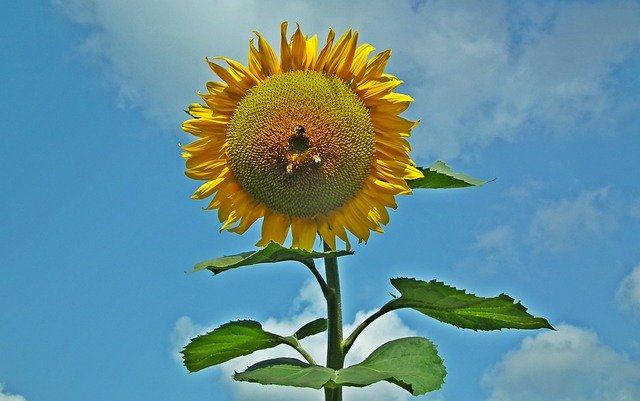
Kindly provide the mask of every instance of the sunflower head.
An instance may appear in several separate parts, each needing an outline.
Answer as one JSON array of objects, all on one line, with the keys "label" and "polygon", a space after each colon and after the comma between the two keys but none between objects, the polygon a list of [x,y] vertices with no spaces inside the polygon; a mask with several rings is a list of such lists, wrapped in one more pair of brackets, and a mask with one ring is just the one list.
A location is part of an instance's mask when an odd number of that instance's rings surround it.
[{"label": "sunflower head", "polygon": [[[272,241],[283,244],[290,230],[294,247],[311,250],[318,234],[331,249],[336,249],[336,236],[350,248],[347,230],[361,241],[367,241],[371,231],[382,232],[381,224],[388,224],[389,217],[386,208],[396,208],[395,195],[411,193],[406,181],[423,176],[408,155],[410,148],[406,139],[416,124],[399,116],[413,100],[408,96],[392,91],[403,82],[383,71],[392,52],[388,50],[370,58],[373,47],[367,44],[357,45],[358,33],[349,30],[334,44],[335,33],[330,29],[325,45],[319,50],[317,37],[306,38],[298,27],[290,40],[287,36],[287,22],[281,25],[280,58],[258,33],[257,46],[250,40],[248,67],[221,56],[207,63],[222,82],[207,82],[208,93],[200,95],[205,104],[190,104],[188,112],[193,118],[182,123],[182,128],[200,139],[183,147],[188,177],[204,181],[192,197],[196,199],[213,197],[207,208],[217,209],[222,228],[241,234],[262,217],[262,236],[257,245],[263,246]],[[223,67],[215,61],[223,61],[228,67]]]}]

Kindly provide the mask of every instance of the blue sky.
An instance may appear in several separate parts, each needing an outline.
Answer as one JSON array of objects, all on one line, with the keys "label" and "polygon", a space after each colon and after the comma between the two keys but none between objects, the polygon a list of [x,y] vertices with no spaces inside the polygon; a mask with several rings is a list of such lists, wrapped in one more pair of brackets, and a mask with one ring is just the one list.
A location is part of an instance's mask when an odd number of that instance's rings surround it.
[{"label": "blue sky", "polygon": [[[255,361],[249,358],[190,375],[175,357],[189,337],[233,319],[246,318],[266,322],[266,327],[284,334],[323,313],[323,305],[307,271],[296,265],[254,267],[217,276],[183,273],[195,263],[208,258],[250,250],[260,234],[256,227],[243,236],[218,232],[217,216],[189,197],[198,184],[186,178],[178,144],[191,141],[179,128],[185,108],[212,77],[203,57],[223,55],[246,63],[248,41],[256,29],[277,45],[280,21],[300,22],[305,33],[324,38],[330,26],[340,33],[351,26],[379,50],[394,49],[388,70],[407,82],[400,88],[416,100],[405,116],[423,120],[411,138],[414,160],[424,166],[442,158],[459,171],[495,181],[478,189],[423,191],[400,199],[385,233],[355,247],[356,255],[342,260],[346,329],[388,300],[390,277],[436,278],[486,297],[505,292],[529,306],[531,313],[548,318],[558,331],[476,333],[449,328],[410,311],[392,314],[361,338],[352,352],[361,357],[385,340],[404,335],[424,335],[437,343],[449,373],[442,391],[415,399],[503,401],[516,400],[640,400],[640,161],[640,3],[636,1],[542,2],[353,2],[167,1],[43,1],[2,2],[0,30],[2,105],[0,161],[0,401],[73,400],[270,400],[319,399],[319,393],[233,382],[228,376]],[[409,394],[386,383],[348,393],[348,401],[409,400]],[[322,338],[311,338],[308,347],[322,354]]]}]

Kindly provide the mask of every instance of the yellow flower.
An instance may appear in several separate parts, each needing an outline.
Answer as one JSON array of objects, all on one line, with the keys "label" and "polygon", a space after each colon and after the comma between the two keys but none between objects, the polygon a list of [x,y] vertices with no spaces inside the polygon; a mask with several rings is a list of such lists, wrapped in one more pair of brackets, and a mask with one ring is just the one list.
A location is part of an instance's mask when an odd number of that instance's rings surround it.
[{"label": "yellow flower", "polygon": [[241,234],[262,217],[262,237],[256,245],[263,246],[272,241],[282,244],[291,230],[293,247],[311,250],[318,233],[332,249],[336,249],[336,236],[350,246],[347,231],[366,243],[371,231],[382,232],[381,224],[388,224],[389,218],[386,208],[396,208],[395,195],[412,193],[405,180],[423,177],[408,155],[410,147],[406,139],[417,123],[398,116],[414,101],[409,96],[392,92],[403,81],[383,72],[392,51],[384,51],[369,59],[374,48],[368,44],[357,46],[358,33],[348,29],[334,45],[335,33],[330,29],[325,46],[318,51],[317,35],[307,39],[298,26],[291,40],[287,39],[287,22],[281,25],[280,59],[269,45],[257,32],[257,47],[250,40],[248,67],[224,57],[215,57],[227,64],[227,69],[207,59],[209,66],[222,82],[207,82],[208,93],[200,95],[206,104],[191,104],[188,111],[193,118],[182,123],[182,129],[200,138],[184,147],[187,177],[206,181],[193,195],[193,199],[213,198],[207,209],[217,209],[222,228]]}]

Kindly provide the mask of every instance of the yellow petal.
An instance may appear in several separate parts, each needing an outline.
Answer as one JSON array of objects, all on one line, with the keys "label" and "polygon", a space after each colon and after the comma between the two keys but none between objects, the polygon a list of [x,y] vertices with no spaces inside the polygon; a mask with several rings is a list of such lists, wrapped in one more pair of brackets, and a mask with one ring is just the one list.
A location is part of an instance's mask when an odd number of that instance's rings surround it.
[{"label": "yellow petal", "polygon": [[352,79],[351,71],[356,49],[358,37],[358,32],[354,32],[354,33],[350,40],[347,44],[345,51],[340,60],[337,67],[336,75],[346,81]]},{"label": "yellow petal", "polygon": [[249,43],[249,55],[248,59],[249,69],[253,74],[261,80],[267,79],[267,75],[263,72],[261,58],[260,54],[256,48],[254,44],[254,40],[250,38]]},{"label": "yellow petal", "polygon": [[262,239],[255,245],[262,246],[266,246],[271,240],[279,244],[283,244],[289,231],[290,223],[289,217],[274,211],[269,211],[264,218],[262,228]]},{"label": "yellow petal", "polygon": [[403,83],[403,81],[395,79],[397,80],[377,81],[369,81],[368,84],[357,88],[356,90],[358,94],[363,100],[376,99],[376,100],[382,97],[391,93],[395,88]]},{"label": "yellow petal", "polygon": [[373,79],[378,78],[382,75],[388,61],[391,55],[391,49],[382,52],[373,57],[367,64],[363,76],[366,79]]},{"label": "yellow petal", "polygon": [[318,47],[318,39],[317,35],[315,35],[309,39],[307,39],[306,44],[306,57],[305,61],[304,70],[308,70],[313,69],[314,64],[315,65]]},{"label": "yellow petal", "polygon": [[342,56],[348,49],[351,41],[352,35],[352,30],[348,29],[342,36],[338,41],[336,45],[328,56],[326,64],[323,70],[326,74],[333,75],[337,73],[338,68],[340,64],[344,60]]},{"label": "yellow petal", "polygon": [[199,187],[192,196],[193,199],[203,199],[213,194],[221,183],[225,181],[226,177],[220,177],[214,180],[209,181]]},{"label": "yellow petal", "polygon": [[335,233],[332,231],[327,218],[324,216],[317,216],[316,219],[318,231],[323,241],[328,245],[331,250],[336,250]]},{"label": "yellow petal", "polygon": [[297,28],[294,34],[291,42],[292,62],[293,70],[304,70],[305,63],[306,57],[306,40],[301,31],[299,25],[297,25]]},{"label": "yellow petal", "polygon": [[236,210],[232,210],[228,216],[226,220],[219,230],[221,232],[223,231],[232,225],[238,220],[240,216],[238,212]]},{"label": "yellow petal", "polygon": [[369,230],[366,222],[362,215],[358,213],[358,210],[354,206],[354,202],[348,202],[343,208],[341,214],[336,215],[336,220],[343,226],[356,236],[359,240],[359,242],[366,242],[369,237]]},{"label": "yellow petal", "polygon": [[221,184],[218,190],[213,199],[210,203],[205,209],[212,209],[219,208],[223,202],[226,202],[228,198],[236,192],[238,192],[242,189],[240,185],[235,182],[227,180]]},{"label": "yellow petal", "polygon": [[193,117],[198,119],[201,118],[212,117],[212,110],[207,107],[197,103],[193,103],[188,106],[188,108],[187,112]]},{"label": "yellow petal", "polygon": [[263,216],[265,213],[265,208],[256,202],[252,202],[247,204],[247,206],[240,222],[237,227],[232,228],[229,231],[239,234],[243,234],[250,226],[254,224],[256,220]]},{"label": "yellow petal", "polygon": [[229,73],[238,81],[242,81],[246,83],[249,88],[257,84],[259,80],[250,70],[245,67],[240,63],[231,59],[224,57],[216,57],[213,59],[220,59],[225,61],[229,66]]},{"label": "yellow petal", "polygon": [[418,121],[411,121],[399,116],[385,115],[378,114],[374,115],[371,115],[371,120],[376,130],[376,131],[380,131],[393,132],[401,134],[404,136],[409,136],[411,129],[418,125]]},{"label": "yellow petal", "polygon": [[186,145],[179,145],[183,150],[189,153],[200,152],[205,150],[209,150],[213,151],[215,148],[219,147],[219,145],[224,143],[223,141],[219,141],[215,140],[210,137],[204,137],[206,138],[199,139],[193,142]]},{"label": "yellow petal", "polygon": [[228,70],[221,66],[207,59],[207,62],[212,71],[222,79],[227,85],[227,90],[238,95],[242,95],[245,91],[242,86],[238,85],[240,81],[235,78]]},{"label": "yellow petal", "polygon": [[218,120],[206,118],[197,119],[189,120],[185,121],[181,126],[182,130],[190,133],[196,136],[202,137],[218,135],[226,135],[227,128],[227,124]]},{"label": "yellow petal", "polygon": [[351,74],[358,79],[364,73],[366,65],[366,61],[370,53],[376,49],[369,44],[363,44],[356,49],[353,60]]},{"label": "yellow petal", "polygon": [[314,71],[323,71],[332,47],[333,41],[335,37],[335,33],[331,28],[327,37],[326,44],[320,52],[317,60],[314,67]]},{"label": "yellow petal", "polygon": [[280,67],[282,72],[289,72],[292,68],[292,54],[290,46],[287,37],[287,29],[288,25],[286,21],[281,24],[281,37],[280,54],[281,52],[280,61]]},{"label": "yellow petal", "polygon": [[291,220],[292,242],[293,247],[294,247],[306,250],[311,250],[313,247],[317,233],[317,225],[313,219],[303,218],[295,218]]},{"label": "yellow petal", "polygon": [[336,234],[345,244],[347,250],[350,250],[351,245],[346,232],[344,226],[341,222],[341,220],[339,217],[341,212],[336,212],[327,217],[328,222],[332,232]]},{"label": "yellow petal", "polygon": [[254,32],[258,38],[258,49],[260,61],[262,68],[262,72],[267,76],[271,76],[280,73],[280,67],[275,53],[271,47],[268,43],[258,32]]}]

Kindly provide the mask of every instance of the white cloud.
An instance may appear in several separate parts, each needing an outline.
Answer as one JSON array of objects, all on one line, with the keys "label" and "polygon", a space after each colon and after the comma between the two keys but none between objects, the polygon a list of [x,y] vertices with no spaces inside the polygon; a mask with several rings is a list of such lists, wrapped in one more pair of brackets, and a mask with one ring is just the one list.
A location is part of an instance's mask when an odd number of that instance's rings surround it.
[{"label": "white cloud", "polygon": [[180,353],[182,349],[189,341],[191,339],[199,335],[213,330],[216,326],[206,326],[197,324],[189,316],[183,316],[178,318],[170,335],[170,339],[172,346],[172,356],[177,362],[182,363],[182,354]]},{"label": "white cloud", "polygon": [[532,220],[529,232],[529,238],[533,246],[538,250],[555,252],[571,249],[580,242],[592,238],[604,238],[614,230],[617,224],[615,216],[606,208],[604,203],[608,195],[608,191],[605,187],[596,190],[583,192],[574,199],[565,199],[549,202],[538,208]]},{"label": "white cloud", "polygon": [[539,192],[543,185],[539,183],[530,183],[509,189],[505,192],[506,201],[499,204],[500,211],[496,225],[476,235],[475,241],[469,249],[468,256],[459,261],[458,266],[489,277],[507,266],[511,269],[523,267],[530,256],[541,253],[556,253],[574,250],[596,242],[601,246],[617,229],[621,211],[613,205],[608,188],[582,191],[576,196],[551,200],[542,198]]},{"label": "white cloud", "polygon": [[26,401],[26,400],[23,396],[19,395],[11,394],[5,392],[4,389],[4,385],[0,383],[0,401]]},{"label": "white cloud", "polygon": [[624,310],[634,312],[640,316],[640,265],[633,269],[633,271],[622,280],[618,287],[616,294],[616,300],[619,306]]},{"label": "white cloud", "polygon": [[549,331],[524,339],[519,348],[507,353],[500,362],[487,371],[482,380],[483,385],[491,391],[487,401],[545,401],[552,400],[575,401],[628,401],[640,399],[640,365],[601,343],[595,332],[564,324],[559,326],[557,332]]},{"label": "white cloud", "polygon": [[534,200],[537,195],[544,189],[545,185],[544,181],[538,180],[528,180],[523,183],[519,185],[512,187],[507,190],[505,194],[511,203],[526,204]]},{"label": "white cloud", "polygon": [[[265,401],[274,400],[323,400],[323,392],[311,389],[300,389],[276,386],[264,386],[257,384],[235,382],[232,378],[234,372],[244,371],[247,367],[261,360],[287,356],[301,359],[300,355],[288,347],[281,346],[271,349],[260,351],[248,356],[235,359],[219,366],[222,373],[222,383],[233,391],[234,399],[239,401],[260,399]],[[284,335],[292,334],[305,323],[326,315],[324,299],[315,282],[309,282],[301,289],[300,294],[294,305],[294,309],[290,316],[282,318],[268,318],[263,325],[264,330]],[[346,359],[346,366],[362,361],[377,347],[392,339],[417,335],[414,331],[405,326],[396,313],[390,312],[374,322],[358,337]],[[367,387],[355,389],[344,388],[345,398],[354,401],[405,401],[411,398],[408,392],[388,383],[378,383]],[[180,349],[194,336],[212,330],[215,326],[206,327],[196,324],[188,317],[182,317],[177,320],[171,336],[173,347],[173,355],[179,356]],[[302,344],[318,363],[323,364],[326,357],[326,334],[321,334],[301,340]],[[374,311],[360,311],[356,315],[353,323],[345,325],[344,330],[347,335]]]},{"label": "white cloud", "polygon": [[54,0],[55,4],[77,22],[89,26],[91,33],[84,46],[86,53],[103,61],[126,104],[141,105],[150,117],[168,126],[175,126],[183,117],[181,112],[188,103],[198,100],[193,92],[204,89],[204,81],[213,79],[202,60],[205,55],[224,55],[245,62],[250,31],[258,30],[277,46],[279,21],[300,22],[307,33],[318,33],[322,41],[329,27],[340,31],[351,25],[361,32],[361,39],[383,49],[394,48],[390,69],[411,84],[405,87],[417,99],[409,114],[424,119],[413,140],[417,156],[452,158],[471,148],[481,147],[500,139],[513,140],[524,134],[545,131],[560,133],[580,132],[572,128],[591,123],[604,125],[616,111],[618,99],[610,92],[610,84],[616,81],[612,70],[639,49],[640,6],[632,1],[575,2],[555,4],[493,2],[487,3],[417,2],[317,1],[282,2],[281,6],[253,0],[175,2],[168,0],[138,1]]},{"label": "white cloud", "polygon": [[503,249],[507,245],[513,241],[514,233],[510,226],[502,225],[478,235],[476,239],[475,247],[481,249]]},{"label": "white cloud", "polygon": [[520,240],[519,236],[510,225],[502,224],[476,235],[476,240],[472,247],[473,256],[465,259],[461,264],[463,266],[472,267],[476,273],[481,272],[486,275],[491,275],[495,273],[500,269],[505,267],[514,268],[521,265],[518,246]]}]

